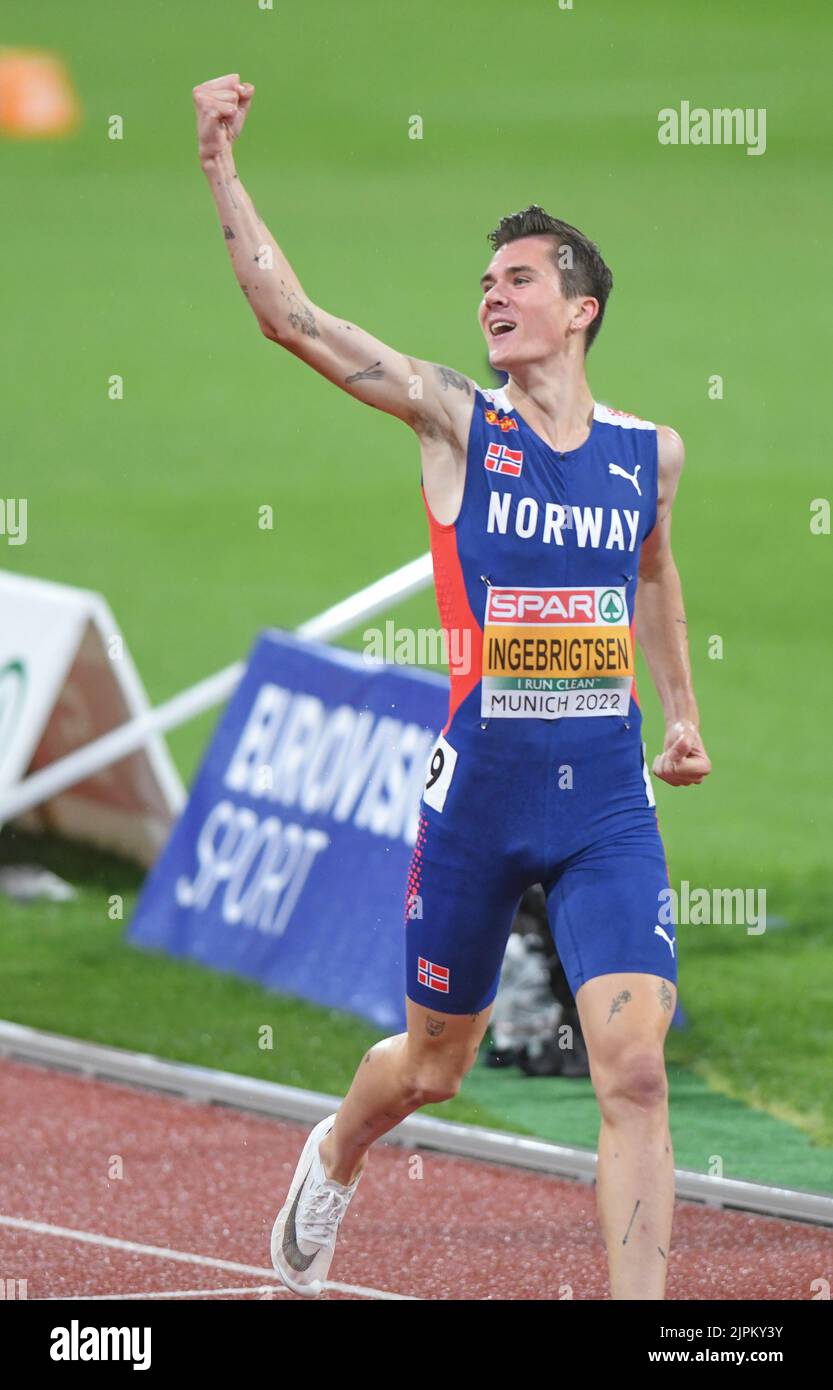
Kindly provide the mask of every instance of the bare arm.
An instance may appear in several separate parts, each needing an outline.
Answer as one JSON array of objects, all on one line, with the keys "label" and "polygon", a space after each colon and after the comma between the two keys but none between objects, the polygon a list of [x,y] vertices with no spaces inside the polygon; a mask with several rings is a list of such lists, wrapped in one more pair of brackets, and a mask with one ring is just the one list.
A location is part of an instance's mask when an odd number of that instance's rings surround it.
[{"label": "bare arm", "polygon": [[202,84],[194,89],[201,163],[215,200],[232,266],[263,333],[355,398],[401,419],[426,438],[462,438],[467,429],[473,397],[473,383],[459,372],[400,353],[361,328],[320,308],[307,296],[293,268],[257,212],[236,171],[232,148],[247,116],[255,88],[241,83],[236,73]]},{"label": "bare arm", "polygon": [[693,689],[681,582],[671,549],[671,511],[684,461],[683,443],[676,431],[661,426],[658,430],[659,468],[659,493],[656,525],[642,547],[636,605],[636,635],[645,656],[665,714],[666,732],[664,751],[654,761],[653,772],[673,785],[688,785],[701,782],[712,768],[699,735],[699,714]]}]

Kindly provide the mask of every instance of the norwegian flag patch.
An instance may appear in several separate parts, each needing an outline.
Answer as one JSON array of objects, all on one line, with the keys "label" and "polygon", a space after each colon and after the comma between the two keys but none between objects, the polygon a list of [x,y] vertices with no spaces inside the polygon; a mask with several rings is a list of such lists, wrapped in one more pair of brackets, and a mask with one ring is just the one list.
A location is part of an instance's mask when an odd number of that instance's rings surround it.
[{"label": "norwegian flag patch", "polygon": [[484,465],[487,470],[518,477],[522,473],[523,459],[523,451],[510,449],[505,445],[494,442],[489,444],[484,459]]},{"label": "norwegian flag patch", "polygon": [[448,994],[450,987],[450,972],[449,968],[437,965],[419,956],[418,961],[418,982],[427,987]]}]

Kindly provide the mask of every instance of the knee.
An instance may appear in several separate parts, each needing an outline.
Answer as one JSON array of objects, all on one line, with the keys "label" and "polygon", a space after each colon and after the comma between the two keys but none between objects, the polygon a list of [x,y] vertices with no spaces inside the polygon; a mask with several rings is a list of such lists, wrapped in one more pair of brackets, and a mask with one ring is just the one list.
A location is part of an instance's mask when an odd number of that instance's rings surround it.
[{"label": "knee", "polygon": [[644,1047],[626,1052],[603,1068],[596,1086],[597,1095],[603,1116],[607,1119],[621,1119],[624,1114],[637,1110],[645,1112],[664,1110],[667,1103],[668,1086],[663,1056],[661,1049]]},{"label": "knee", "polygon": [[416,1068],[407,1074],[406,1081],[407,1103],[417,1109],[428,1104],[441,1103],[451,1099],[458,1094],[462,1083],[462,1074],[452,1065],[442,1065],[435,1061],[430,1066],[424,1065]]}]

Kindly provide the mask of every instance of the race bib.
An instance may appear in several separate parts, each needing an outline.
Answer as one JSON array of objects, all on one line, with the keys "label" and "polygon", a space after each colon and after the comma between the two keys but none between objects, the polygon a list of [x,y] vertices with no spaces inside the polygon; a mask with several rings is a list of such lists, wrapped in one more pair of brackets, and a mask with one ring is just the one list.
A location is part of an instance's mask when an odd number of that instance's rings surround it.
[{"label": "race bib", "polygon": [[424,802],[439,812],[443,810],[447,794],[457,761],[457,751],[440,735],[431,752],[423,794]]},{"label": "race bib", "polygon": [[622,715],[628,713],[634,669],[632,645],[625,590],[621,587],[553,588],[488,587],[484,626],[481,718],[505,718]]}]

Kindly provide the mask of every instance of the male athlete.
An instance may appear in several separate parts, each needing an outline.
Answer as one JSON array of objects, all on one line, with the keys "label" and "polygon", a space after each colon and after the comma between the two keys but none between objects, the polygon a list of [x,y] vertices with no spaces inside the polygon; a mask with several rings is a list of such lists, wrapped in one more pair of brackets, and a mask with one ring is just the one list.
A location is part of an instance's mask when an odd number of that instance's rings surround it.
[{"label": "male athlete", "polygon": [[235,272],[264,334],[353,396],[406,422],[418,435],[439,610],[444,628],[468,631],[473,657],[470,673],[452,675],[449,718],[430,758],[407,894],[407,1033],[380,1041],[368,1051],[340,1108],[311,1131],[272,1235],[272,1262],[288,1288],[308,1297],[320,1293],[333,1257],[337,1231],[376,1140],[421,1106],[455,1096],[487,1028],[515,906],[529,884],[545,886],[551,930],[577,1003],[601,1116],[597,1177],[597,1208],[607,1248],[612,1299],[663,1299],[675,1192],[663,1048],[676,1000],[675,930],[658,922],[659,894],[669,885],[632,681],[635,630],[663,706],[668,731],[652,772],[675,787],[700,783],[709,772],[691,680],[681,587],[670,546],[671,508],[684,459],[677,433],[595,403],[585,378],[585,355],[600,328],[613,278],[594,243],[536,206],[504,218],[490,238],[494,253],[482,277],[479,319],[493,366],[509,374],[505,387],[485,391],[459,372],[404,355],[311,301],[241,185],[231,156],[255,91],[232,73],[194,88],[201,164],[211,187]]}]

